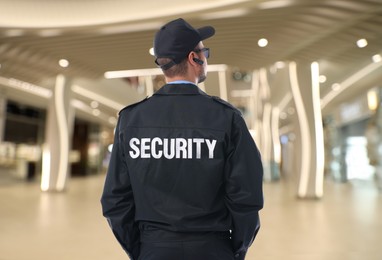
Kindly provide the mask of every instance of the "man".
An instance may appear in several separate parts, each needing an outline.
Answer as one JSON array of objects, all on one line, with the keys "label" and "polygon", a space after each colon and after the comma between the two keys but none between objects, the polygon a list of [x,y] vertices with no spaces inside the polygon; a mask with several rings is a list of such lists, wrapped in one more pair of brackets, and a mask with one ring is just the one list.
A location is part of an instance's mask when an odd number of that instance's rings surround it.
[{"label": "man", "polygon": [[120,113],[115,135],[115,140],[102,198],[103,214],[107,219],[117,239],[132,260],[221,260],[244,259],[247,250],[252,243],[260,226],[258,212],[263,206],[262,181],[263,170],[259,152],[238,110],[218,98],[209,96],[198,88],[196,84],[206,80],[209,49],[204,46],[202,41],[214,35],[215,31],[213,27],[207,26],[196,30],[183,19],[177,19],[163,26],[155,35],[154,46],[157,65],[162,68],[167,83],[150,98],[124,108]]}]

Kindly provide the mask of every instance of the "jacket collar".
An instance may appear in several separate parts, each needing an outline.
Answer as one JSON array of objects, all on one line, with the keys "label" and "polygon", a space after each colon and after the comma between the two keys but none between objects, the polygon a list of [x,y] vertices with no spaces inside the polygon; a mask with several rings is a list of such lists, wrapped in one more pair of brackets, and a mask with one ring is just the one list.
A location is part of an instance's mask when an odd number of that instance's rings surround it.
[{"label": "jacket collar", "polygon": [[168,84],[164,85],[161,89],[154,93],[154,95],[208,95],[200,89],[196,85],[189,83],[191,84]]}]

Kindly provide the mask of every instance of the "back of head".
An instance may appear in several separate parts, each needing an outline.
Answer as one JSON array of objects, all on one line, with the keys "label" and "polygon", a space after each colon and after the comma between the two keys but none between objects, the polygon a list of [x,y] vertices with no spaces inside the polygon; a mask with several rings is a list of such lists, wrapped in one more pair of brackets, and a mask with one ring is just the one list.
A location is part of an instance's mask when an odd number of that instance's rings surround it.
[{"label": "back of head", "polygon": [[212,26],[207,26],[196,29],[194,28],[182,18],[179,18],[164,25],[159,29],[154,38],[154,53],[156,58],[155,62],[161,69],[165,71],[177,64],[180,64],[186,58],[189,53],[195,49],[199,42],[213,36],[215,34],[215,30]]}]

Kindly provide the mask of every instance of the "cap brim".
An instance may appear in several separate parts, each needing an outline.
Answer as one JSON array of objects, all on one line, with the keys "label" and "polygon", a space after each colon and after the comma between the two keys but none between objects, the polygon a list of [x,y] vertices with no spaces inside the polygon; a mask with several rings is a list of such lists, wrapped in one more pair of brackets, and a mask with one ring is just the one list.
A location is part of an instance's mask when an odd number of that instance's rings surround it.
[{"label": "cap brim", "polygon": [[204,26],[206,27],[202,27],[196,30],[198,31],[202,41],[203,40],[204,40],[211,37],[215,34],[215,29],[211,26]]}]

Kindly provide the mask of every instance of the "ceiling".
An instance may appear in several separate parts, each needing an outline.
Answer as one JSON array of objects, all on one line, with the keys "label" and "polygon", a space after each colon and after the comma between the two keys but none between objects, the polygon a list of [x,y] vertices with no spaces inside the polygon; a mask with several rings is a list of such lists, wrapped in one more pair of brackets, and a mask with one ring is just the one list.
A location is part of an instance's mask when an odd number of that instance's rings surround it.
[{"label": "ceiling", "polygon": [[[279,61],[313,62],[317,60],[320,64],[320,73],[326,76],[327,80],[321,87],[322,96],[330,92],[333,84],[344,81],[371,63],[373,55],[382,54],[382,1],[376,0],[198,0],[190,2],[170,0],[153,1],[147,0],[134,1],[118,0],[18,0],[0,0],[0,9],[2,13],[0,20],[0,77],[7,79],[13,78],[46,88],[53,87],[56,75],[63,74],[100,96],[114,101],[122,106],[140,99],[144,94],[130,87],[128,82],[108,80],[104,78],[105,71],[151,68],[155,67],[154,59],[149,53],[155,32],[161,25],[174,18],[183,17],[194,26],[213,25],[217,34],[203,44],[211,48],[211,57],[208,64],[226,64],[231,68],[247,71],[271,66]],[[338,102],[344,101],[381,82],[381,72],[368,77],[360,87],[348,91],[338,98]],[[364,48],[357,48],[356,41],[362,38],[367,39],[368,45]],[[260,48],[257,43],[260,38],[267,38],[269,43],[265,48]],[[57,62],[61,59],[67,59],[71,64],[66,68],[61,68]],[[33,100],[25,93],[26,100]],[[9,95],[18,96],[11,91]],[[39,104],[43,103],[37,98]]]}]

